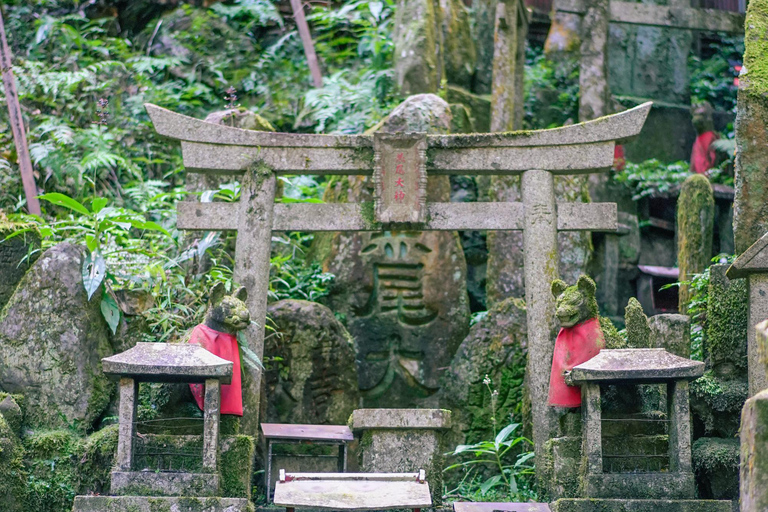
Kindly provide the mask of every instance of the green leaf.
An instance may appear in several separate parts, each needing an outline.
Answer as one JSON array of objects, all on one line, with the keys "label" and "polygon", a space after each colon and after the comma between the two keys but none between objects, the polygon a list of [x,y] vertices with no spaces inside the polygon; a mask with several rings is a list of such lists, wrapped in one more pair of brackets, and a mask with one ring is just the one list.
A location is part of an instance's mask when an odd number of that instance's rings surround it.
[{"label": "green leaf", "polygon": [[508,425],[498,433],[495,439],[495,442],[497,445],[503,443],[511,433],[519,427],[519,424],[515,423],[511,423],[513,424]]},{"label": "green leaf", "polygon": [[115,334],[120,318],[120,310],[116,302],[105,288],[100,306],[100,308],[102,313],[113,334]]},{"label": "green leaf", "polygon": [[104,198],[100,197],[98,198],[94,198],[91,203],[91,208],[94,213],[97,213],[105,207],[108,201],[107,198]]},{"label": "green leaf", "polygon": [[93,235],[88,233],[85,237],[86,246],[91,253],[95,252],[97,250],[99,243],[98,239]]},{"label": "green leaf", "polygon": [[82,270],[83,282],[89,301],[104,279],[106,272],[106,261],[99,251],[93,253],[89,253],[84,260]]},{"label": "green leaf", "polygon": [[480,487],[481,494],[484,495],[494,487],[501,483],[501,475],[494,475],[485,481]]},{"label": "green leaf", "polygon": [[141,229],[156,231],[160,232],[170,237],[170,233],[164,228],[158,224],[151,221],[131,220],[131,225],[136,228]]},{"label": "green leaf", "polygon": [[87,216],[91,213],[79,202],[61,193],[48,193],[38,196],[38,198],[49,202],[53,204],[65,207]]}]

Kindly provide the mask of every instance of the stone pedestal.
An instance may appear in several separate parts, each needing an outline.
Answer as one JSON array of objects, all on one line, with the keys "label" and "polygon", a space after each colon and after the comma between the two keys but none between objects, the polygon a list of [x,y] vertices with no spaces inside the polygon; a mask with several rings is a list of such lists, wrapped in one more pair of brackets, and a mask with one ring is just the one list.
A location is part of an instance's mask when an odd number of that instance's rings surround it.
[{"label": "stone pedestal", "polygon": [[[768,467],[765,463],[768,458],[768,430],[765,419],[768,415],[768,388],[758,393],[747,401],[742,411],[741,424],[741,435],[740,503],[742,511],[765,510],[768,506]],[[768,320],[758,325],[756,332],[758,343],[763,350],[768,340]]]},{"label": "stone pedestal", "polygon": [[443,482],[442,476],[444,447],[443,442],[443,432],[451,427],[451,411],[439,409],[360,409],[353,412],[351,419],[353,432],[362,434],[359,452],[359,471],[365,473],[392,473],[417,472],[424,468],[431,491],[434,506],[441,506]]},{"label": "stone pedestal", "polygon": [[550,504],[551,512],[601,512],[605,511],[626,512],[731,512],[731,501],[701,500],[663,500],[607,499],[579,498],[581,499],[562,499]]}]

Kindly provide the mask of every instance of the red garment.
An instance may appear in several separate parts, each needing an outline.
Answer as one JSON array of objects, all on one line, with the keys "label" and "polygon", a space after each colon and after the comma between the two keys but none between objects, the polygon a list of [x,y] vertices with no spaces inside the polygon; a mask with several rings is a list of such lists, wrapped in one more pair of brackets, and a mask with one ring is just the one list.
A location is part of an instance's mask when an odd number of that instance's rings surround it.
[{"label": "red garment", "polygon": [[[198,344],[215,355],[229,361],[233,362],[233,373],[230,385],[221,385],[221,414],[243,415],[240,358],[237,340],[235,335],[217,331],[210,328],[202,323],[194,328],[191,334],[189,343]],[[190,384],[190,388],[198,406],[203,410],[204,400],[204,384]]]},{"label": "red garment", "polygon": [[719,137],[714,131],[708,131],[699,135],[695,141],[693,147],[690,162],[690,171],[701,174],[715,166],[715,151],[711,143]]},{"label": "red garment", "polygon": [[600,327],[598,318],[593,318],[569,328],[562,328],[557,337],[554,352],[550,378],[549,399],[549,405],[561,407],[579,407],[581,403],[581,392],[579,386],[568,386],[564,379],[564,372],[569,371],[574,367],[589,360],[598,354],[605,345],[605,339]]},{"label": "red garment", "polygon": [[623,171],[626,165],[626,161],[625,156],[623,145],[617,144],[616,143],[614,151],[614,161],[613,166],[614,170],[619,171],[619,172]]}]

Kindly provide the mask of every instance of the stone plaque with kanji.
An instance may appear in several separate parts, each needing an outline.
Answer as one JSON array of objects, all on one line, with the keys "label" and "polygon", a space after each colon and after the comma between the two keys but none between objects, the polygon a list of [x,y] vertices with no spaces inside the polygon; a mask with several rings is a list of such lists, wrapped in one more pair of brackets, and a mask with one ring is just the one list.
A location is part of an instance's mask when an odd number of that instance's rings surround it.
[{"label": "stone plaque with kanji", "polygon": [[390,134],[376,133],[374,140],[375,220],[382,223],[422,223],[426,221],[426,185],[427,181],[426,160],[427,143],[425,134]]}]

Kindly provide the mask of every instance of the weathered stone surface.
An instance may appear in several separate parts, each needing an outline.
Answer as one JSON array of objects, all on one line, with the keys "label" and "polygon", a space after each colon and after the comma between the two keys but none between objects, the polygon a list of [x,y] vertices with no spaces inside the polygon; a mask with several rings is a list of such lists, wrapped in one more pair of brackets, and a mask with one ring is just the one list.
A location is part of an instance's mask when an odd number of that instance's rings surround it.
[{"label": "weathered stone surface", "polygon": [[203,382],[208,379],[220,379],[222,384],[228,384],[231,378],[233,363],[215,355],[199,345],[180,343],[144,343],[136,343],[133,348],[102,360],[102,364],[104,373],[113,377],[128,376],[154,382]]},{"label": "weathered stone surface", "polygon": [[74,501],[73,512],[156,512],[160,510],[177,510],[185,512],[252,512],[256,509],[248,499],[238,498],[202,497],[152,497],[130,496],[76,496]]},{"label": "weathered stone surface", "polygon": [[[711,183],[704,175],[694,174],[686,179],[682,185],[677,204],[677,226],[679,281],[690,281],[694,274],[702,273],[709,264],[712,253],[715,205]],[[679,312],[686,314],[691,296],[688,285],[682,284],[679,289]]]},{"label": "weathered stone surface", "polygon": [[768,73],[765,55],[768,50],[768,32],[765,27],[768,22],[768,7],[765,0],[750,2],[747,9],[744,40],[745,48],[743,67],[740,75],[735,129],[736,149],[735,178],[734,225],[735,249],[737,253],[743,252],[768,230],[768,189],[765,185],[768,181],[768,105]]},{"label": "weathered stone surface", "polygon": [[727,438],[712,438],[704,437],[695,441],[692,449],[694,470],[696,474],[699,497],[706,499],[725,500],[738,500],[739,494],[739,460],[740,454],[739,439],[735,437]]},{"label": "weathered stone surface", "polygon": [[435,8],[435,3],[431,0],[400,0],[397,5],[394,30],[393,30],[395,82],[402,95],[429,93],[436,93],[443,75],[442,35],[439,31],[438,18]]},{"label": "weathered stone surface", "polygon": [[[758,346],[759,353],[761,362],[765,365],[768,365],[768,320],[766,320],[755,326],[756,334],[756,339]],[[0,410],[2,406],[0,403]]]},{"label": "weathered stone surface", "polygon": [[643,309],[639,302],[635,298],[631,298],[628,303],[625,309],[625,322],[627,334],[627,346],[630,348],[651,348],[651,330],[649,326],[648,317],[644,314]]},{"label": "weathered stone surface", "polygon": [[[497,2],[490,0],[479,0],[472,3],[472,14],[473,20],[472,27],[476,50],[476,65],[471,91],[477,94],[490,94],[493,70],[494,40],[494,28]],[[487,127],[485,130],[478,129],[478,131],[487,131]]]},{"label": "weathered stone surface", "polygon": [[305,424],[345,424],[350,415],[359,403],[354,343],[349,334],[330,309],[318,303],[290,299],[277,302],[268,306],[268,314],[274,324],[276,332],[266,341],[265,348],[267,396],[266,422]]},{"label": "weathered stone surface", "polygon": [[749,298],[746,279],[729,280],[726,276],[727,265],[711,265],[710,270],[710,281],[708,293],[706,336],[704,342],[704,355],[716,376],[728,379],[740,378],[746,375],[748,366],[747,356]]},{"label": "weathered stone surface", "polygon": [[690,330],[691,320],[687,315],[671,314],[661,314],[652,316],[648,319],[648,323],[650,330],[650,348],[661,348],[671,353],[684,358],[690,358],[691,348]]},{"label": "weathered stone surface", "polygon": [[563,499],[550,504],[551,512],[601,512],[607,510],[614,512],[732,512],[731,501],[693,500],[677,500],[661,499],[645,500],[623,499],[604,499],[581,498],[577,499]]},{"label": "weathered stone surface", "polygon": [[651,380],[658,381],[693,380],[704,374],[704,363],[683,358],[669,353],[665,349],[605,349],[592,359],[575,367],[571,372],[570,379],[573,383],[603,381],[624,381]]},{"label": "weathered stone surface", "polygon": [[[474,443],[493,437],[491,393],[494,389],[498,391],[496,402],[496,418],[504,421],[514,413],[527,398],[524,391],[525,370],[527,359],[526,311],[522,299],[511,298],[500,302],[490,309],[484,318],[474,325],[459,348],[441,382],[440,401],[442,407],[452,410],[452,427],[449,437],[451,446]],[[484,382],[486,375],[491,380],[488,387]],[[524,418],[516,417],[517,422]],[[499,424],[497,428],[507,426]],[[530,426],[523,430],[530,431]]]},{"label": "weathered stone surface", "polygon": [[[337,276],[327,301],[332,310],[346,316],[346,325],[356,344],[359,384],[366,407],[436,406],[440,376],[468,331],[469,309],[466,287],[466,265],[458,236],[455,232],[415,232],[386,231],[375,233],[337,233],[315,237],[313,250],[325,269]],[[388,133],[400,131],[446,133],[450,127],[450,111],[447,103],[434,95],[419,95],[408,99],[394,110],[381,128]],[[326,202],[363,202],[372,200],[373,180],[349,176],[333,182],[326,190]],[[428,202],[450,200],[450,183],[447,176],[431,176],[428,182]]]},{"label": "weathered stone surface", "polygon": [[768,418],[768,390],[763,390],[747,400],[742,413],[740,434],[741,446],[740,469],[740,497],[741,511],[748,512],[768,509],[768,468],[766,464],[768,457],[768,428],[766,428],[766,418]]},{"label": "weathered stone surface", "polygon": [[23,414],[21,408],[12,395],[7,395],[0,403],[0,415],[4,418],[12,432],[19,436],[21,435],[21,430],[23,418]]},{"label": "weathered stone surface", "polygon": [[22,229],[26,226],[15,224],[8,224],[0,214],[0,275],[4,277],[0,282],[0,310],[7,303],[24,274],[38,257],[39,253],[32,254],[23,264],[22,261],[28,253],[40,246],[40,237],[34,230],[7,240],[3,240],[18,229]]},{"label": "weathered stone surface", "polygon": [[446,100],[452,104],[456,103],[464,105],[469,111],[473,124],[474,132],[486,132],[490,130],[491,110],[491,101],[490,96],[471,93],[463,88],[449,84],[446,88]]},{"label": "weathered stone surface", "polygon": [[356,410],[351,419],[353,430],[362,431],[362,437],[358,454],[360,471],[366,473],[389,473],[416,472],[421,469],[425,470],[434,505],[439,506],[442,502],[443,474],[443,454],[446,448],[442,431],[450,427],[450,411],[429,409],[395,410],[391,419],[388,410]]},{"label": "weathered stone surface", "polygon": [[242,129],[250,130],[274,132],[275,128],[268,121],[258,114],[249,110],[239,109],[229,109],[221,111],[213,112],[206,117],[204,121],[212,123],[230,126]]},{"label": "weathered stone surface", "polygon": [[461,0],[439,0],[439,4],[444,52],[443,59],[445,74],[448,83],[455,84],[468,89],[471,87],[476,64],[476,55],[475,42],[470,31],[469,13]]},{"label": "weathered stone surface", "polygon": [[100,290],[95,294],[93,300],[88,301],[82,280],[83,249],[67,243],[62,243],[45,252],[27,273],[0,315],[0,358],[4,363],[0,368],[0,388],[10,393],[23,393],[26,398],[27,422],[32,426],[56,427],[75,423],[84,429],[89,428],[108,405],[113,388],[101,371],[101,359],[112,354],[108,333],[108,327],[100,311]]},{"label": "weathered stone surface", "polygon": [[8,512],[25,512],[24,503],[26,493],[27,477],[22,459],[24,451],[21,441],[13,431],[4,417],[0,414],[0,473],[5,476],[0,480],[0,499]]},{"label": "weathered stone surface", "polygon": [[523,85],[525,54],[525,44],[528,26],[527,11],[520,0],[503,0],[497,4],[494,38],[492,98],[491,132],[500,132],[522,129],[523,107]]},{"label": "weathered stone surface", "polygon": [[219,486],[219,478],[217,474],[203,473],[179,472],[124,471],[113,471],[111,475],[111,493],[117,495],[186,496],[208,497],[217,495]]},{"label": "weathered stone surface", "polygon": [[420,429],[437,430],[448,429],[451,425],[451,411],[443,409],[356,409],[351,416],[351,428],[355,430],[379,429],[410,430]]}]

